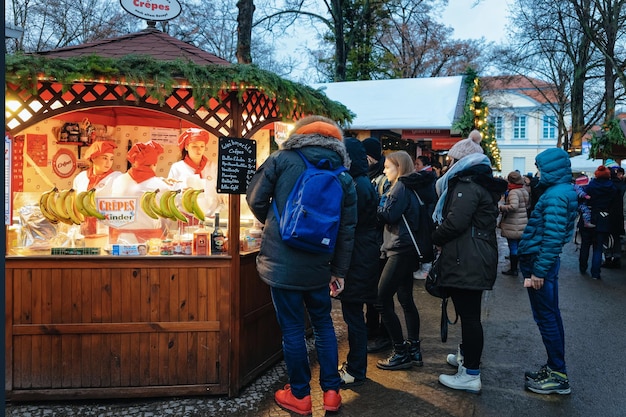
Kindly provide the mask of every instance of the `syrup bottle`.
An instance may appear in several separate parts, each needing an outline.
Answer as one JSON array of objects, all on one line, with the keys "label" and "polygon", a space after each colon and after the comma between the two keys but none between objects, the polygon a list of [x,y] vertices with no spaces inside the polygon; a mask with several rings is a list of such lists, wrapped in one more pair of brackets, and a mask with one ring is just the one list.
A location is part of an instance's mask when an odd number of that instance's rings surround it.
[{"label": "syrup bottle", "polygon": [[204,222],[200,222],[198,229],[195,230],[193,234],[192,255],[203,256],[209,255],[209,234],[205,227]]},{"label": "syrup bottle", "polygon": [[225,237],[223,232],[219,225],[219,213],[215,213],[215,224],[213,232],[211,234],[211,255],[217,255],[226,253],[225,242]]}]

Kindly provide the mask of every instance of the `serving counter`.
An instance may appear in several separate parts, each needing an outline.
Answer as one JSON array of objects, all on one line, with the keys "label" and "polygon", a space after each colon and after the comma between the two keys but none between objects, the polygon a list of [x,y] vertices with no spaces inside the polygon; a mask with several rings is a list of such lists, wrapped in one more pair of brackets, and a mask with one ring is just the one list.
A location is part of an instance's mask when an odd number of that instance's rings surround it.
[{"label": "serving counter", "polygon": [[5,391],[8,400],[33,400],[201,395],[232,395],[282,356],[280,331],[274,315],[269,289],[258,277],[255,266],[256,252],[238,255],[199,257],[177,256],[160,257],[58,256],[24,257],[10,256],[6,257],[6,360]]}]

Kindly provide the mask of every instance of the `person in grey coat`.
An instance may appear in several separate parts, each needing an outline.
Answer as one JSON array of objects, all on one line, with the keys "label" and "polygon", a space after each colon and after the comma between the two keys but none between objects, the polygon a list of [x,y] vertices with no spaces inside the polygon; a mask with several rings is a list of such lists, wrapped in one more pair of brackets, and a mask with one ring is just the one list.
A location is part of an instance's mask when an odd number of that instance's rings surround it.
[{"label": "person in grey coat", "polygon": [[[271,206],[274,200],[279,213],[283,213],[286,201],[296,181],[306,168],[304,161],[294,150],[298,150],[314,165],[324,158],[328,161],[334,170],[342,165],[349,169],[350,160],[345,147],[341,130],[333,121],[321,116],[309,116],[299,120],[280,150],[270,155],[253,176],[247,190],[247,202],[255,217],[264,224],[261,247],[257,259],[257,268],[260,278],[269,285],[278,322],[282,332],[284,356],[290,383],[275,393],[275,400],[283,408],[301,414],[310,414],[312,409],[310,390],[311,374],[305,340],[305,317],[309,317],[313,328],[317,355],[320,366],[320,384],[324,394],[324,410],[337,411],[341,405],[340,386],[342,381],[339,374],[337,342],[331,317],[331,292],[336,295],[340,294],[350,264],[354,243],[354,234],[357,218],[357,199],[352,177],[345,171],[338,176],[343,190],[343,201],[339,232],[333,254],[313,253],[291,247],[282,241],[278,220]],[[336,281],[339,289],[332,288]]]}]

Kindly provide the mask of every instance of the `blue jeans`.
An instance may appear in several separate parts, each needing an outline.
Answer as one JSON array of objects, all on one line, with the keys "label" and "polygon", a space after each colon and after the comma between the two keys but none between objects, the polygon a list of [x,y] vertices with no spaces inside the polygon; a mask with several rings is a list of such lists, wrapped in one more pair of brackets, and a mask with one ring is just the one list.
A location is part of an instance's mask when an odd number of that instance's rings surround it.
[{"label": "blue jeans", "polygon": [[347,356],[347,372],[357,380],[363,380],[366,378],[367,358],[367,329],[363,309],[364,303],[360,302],[351,302],[341,301],[343,317],[348,329],[348,334],[349,350]]},{"label": "blue jeans", "polygon": [[599,278],[601,277],[601,269],[603,250],[603,246],[607,239],[609,234],[606,232],[598,232],[592,229],[581,227],[579,229],[581,236],[581,244],[579,258],[579,269],[582,271],[587,270],[590,248],[593,247],[591,262],[591,273],[592,277]]},{"label": "blue jeans", "polygon": [[[559,307],[558,286],[558,274],[560,267],[560,260],[558,257],[544,279],[544,283],[542,288],[538,290],[531,288],[527,288],[531,307],[534,319],[539,329],[548,357],[547,365],[553,370],[559,372],[567,373],[565,361],[565,339],[563,323]],[[523,256],[520,265],[524,278],[531,276],[533,260]]]},{"label": "blue jeans", "polygon": [[519,239],[511,239],[507,238],[508,248],[509,246],[510,255],[517,255],[518,251]]},{"label": "blue jeans", "polygon": [[402,328],[398,317],[394,308],[394,295],[396,294],[404,313],[408,337],[411,340],[419,341],[420,329],[420,319],[418,311],[413,298],[413,268],[415,264],[416,252],[408,252],[389,256],[385,265],[379,282],[376,308],[380,310],[382,320],[394,344],[402,344],[404,340]]},{"label": "blue jeans", "polygon": [[313,330],[317,355],[320,366],[320,385],[323,391],[334,390],[339,390],[341,379],[338,372],[338,346],[331,316],[331,299],[328,287],[309,291],[289,290],[271,287],[271,294],[278,322],[282,332],[283,352],[292,392],[296,398],[302,398],[310,394],[310,386],[311,374],[305,337],[305,315],[307,311]]}]

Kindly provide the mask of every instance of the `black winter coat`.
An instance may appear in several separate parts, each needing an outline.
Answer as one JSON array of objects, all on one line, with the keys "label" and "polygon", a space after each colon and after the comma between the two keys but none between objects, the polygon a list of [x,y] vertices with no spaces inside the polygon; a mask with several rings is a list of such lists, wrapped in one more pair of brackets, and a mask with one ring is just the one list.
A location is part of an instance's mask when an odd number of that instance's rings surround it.
[{"label": "black winter coat", "polygon": [[441,268],[441,281],[443,286],[479,290],[491,290],[497,276],[498,254],[496,231],[496,223],[499,212],[497,204],[507,187],[506,180],[493,178],[490,167],[485,165],[473,167],[460,173],[449,180],[447,196],[443,210],[444,221],[433,233],[433,243],[442,248],[439,261]]},{"label": "black winter coat", "polygon": [[365,149],[359,139],[345,138],[344,143],[351,160],[350,174],[354,179],[357,196],[357,223],[355,231],[355,241],[350,266],[345,279],[345,290],[338,296],[342,301],[364,303],[374,303],[377,296],[378,270],[380,250],[377,237],[377,217],[378,195],[367,175],[368,164]]}]

